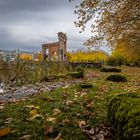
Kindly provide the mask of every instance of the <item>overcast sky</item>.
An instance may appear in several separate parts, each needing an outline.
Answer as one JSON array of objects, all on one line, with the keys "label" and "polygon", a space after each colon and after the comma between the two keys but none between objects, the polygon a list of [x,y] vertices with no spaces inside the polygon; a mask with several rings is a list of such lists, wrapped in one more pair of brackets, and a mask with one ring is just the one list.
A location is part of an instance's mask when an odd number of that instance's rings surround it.
[{"label": "overcast sky", "polygon": [[82,49],[84,41],[89,38],[91,34],[90,31],[90,25],[87,29],[85,33],[79,34],[79,29],[75,27],[74,22],[75,21],[77,17],[74,13],[75,5],[76,5],[82,0],[76,0],[73,2],[69,3],[69,0],[0,0],[0,50],[4,49],[9,50],[18,49],[28,51],[36,51],[41,50],[41,44],[45,42],[50,42],[56,41],[58,40],[57,33],[59,32],[63,32],[67,34],[68,40],[68,50],[73,50]]}]

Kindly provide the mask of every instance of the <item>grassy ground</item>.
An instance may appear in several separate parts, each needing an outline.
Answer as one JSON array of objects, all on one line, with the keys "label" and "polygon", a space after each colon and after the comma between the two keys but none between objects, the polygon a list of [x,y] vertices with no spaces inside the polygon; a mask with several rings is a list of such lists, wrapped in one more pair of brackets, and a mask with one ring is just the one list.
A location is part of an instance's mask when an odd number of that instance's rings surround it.
[{"label": "grassy ground", "polygon": [[[23,139],[30,137],[31,140],[41,140],[48,139],[48,137],[55,138],[61,133],[61,138],[65,140],[88,140],[89,138],[83,133],[79,127],[78,122],[84,121],[91,126],[97,126],[103,123],[103,122],[107,122],[107,96],[110,94],[129,92],[138,92],[140,89],[140,68],[121,67],[122,71],[122,75],[126,76],[129,82],[123,83],[118,83],[106,81],[107,76],[113,73],[100,73],[99,70],[86,70],[87,75],[84,81],[92,83],[93,87],[92,88],[84,89],[80,88],[78,84],[72,87],[65,87],[61,88],[45,93],[39,93],[38,95],[31,98],[27,100],[10,104],[6,104],[2,110],[1,108],[0,119],[0,128],[7,128],[12,132],[5,136],[0,138],[3,140],[17,140],[23,137]],[[53,132],[49,133],[52,129],[53,127]]]}]

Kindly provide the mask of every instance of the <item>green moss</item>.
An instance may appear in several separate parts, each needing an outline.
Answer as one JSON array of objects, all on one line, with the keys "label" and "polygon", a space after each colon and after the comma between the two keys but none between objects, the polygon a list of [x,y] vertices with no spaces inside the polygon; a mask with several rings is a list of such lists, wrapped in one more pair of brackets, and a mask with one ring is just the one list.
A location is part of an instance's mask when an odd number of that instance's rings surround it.
[{"label": "green moss", "polygon": [[125,76],[121,75],[111,75],[109,76],[108,76],[106,80],[110,81],[119,82],[127,82],[127,80]]},{"label": "green moss", "polygon": [[140,93],[124,93],[126,94],[122,94],[111,96],[107,99],[109,99],[108,113],[108,117],[110,121],[113,126],[114,135],[116,140],[136,140],[140,139],[140,103]]},{"label": "green moss", "polygon": [[102,67],[100,71],[103,72],[121,72],[121,69],[109,67],[104,67],[103,69]]},{"label": "green moss", "polygon": [[80,88],[92,88],[94,86],[90,83],[82,83],[78,86],[80,86]]}]

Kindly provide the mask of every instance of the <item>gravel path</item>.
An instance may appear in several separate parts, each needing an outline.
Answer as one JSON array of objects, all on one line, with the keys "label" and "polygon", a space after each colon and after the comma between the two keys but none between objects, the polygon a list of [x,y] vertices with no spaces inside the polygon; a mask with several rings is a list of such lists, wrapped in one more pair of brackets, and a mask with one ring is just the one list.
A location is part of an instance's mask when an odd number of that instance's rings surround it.
[{"label": "gravel path", "polygon": [[83,82],[83,80],[79,79],[75,80],[74,80],[62,82],[48,82],[40,83],[35,85],[31,85],[20,87],[18,87],[12,88],[2,93],[0,93],[0,103],[7,102],[14,102],[18,100],[22,100],[27,98],[33,95],[35,95],[41,92],[42,92],[46,91],[45,92],[49,91],[54,90],[57,88],[62,87],[69,86],[73,85],[77,83]]}]

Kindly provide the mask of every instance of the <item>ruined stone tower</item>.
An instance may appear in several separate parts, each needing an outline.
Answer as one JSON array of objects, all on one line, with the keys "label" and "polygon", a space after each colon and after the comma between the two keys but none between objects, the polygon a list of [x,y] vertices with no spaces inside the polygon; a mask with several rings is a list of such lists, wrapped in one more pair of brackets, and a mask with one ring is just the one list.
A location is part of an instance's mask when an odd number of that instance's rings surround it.
[{"label": "ruined stone tower", "polygon": [[46,43],[42,44],[42,51],[43,61],[47,61],[46,60],[47,57],[49,61],[57,61],[61,62],[59,61],[64,61],[66,60],[67,44],[67,38],[66,34],[62,33],[64,32],[59,32],[58,35],[58,42],[50,43]]}]

